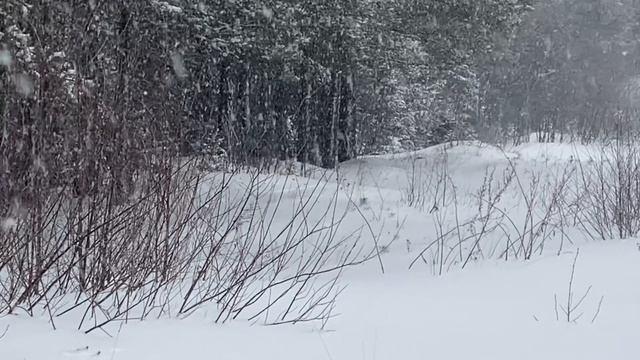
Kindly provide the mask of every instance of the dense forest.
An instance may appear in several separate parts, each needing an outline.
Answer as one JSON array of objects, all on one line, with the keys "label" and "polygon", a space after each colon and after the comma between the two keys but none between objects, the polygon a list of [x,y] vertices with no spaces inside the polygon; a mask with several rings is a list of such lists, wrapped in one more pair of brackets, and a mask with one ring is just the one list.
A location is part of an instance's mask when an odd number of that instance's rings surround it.
[{"label": "dense forest", "polygon": [[[382,151],[398,143],[403,147],[422,146],[471,135],[479,118],[483,68],[490,64],[497,37],[508,38],[529,8],[525,1],[423,1],[405,0],[383,1],[251,1],[8,1],[0,7],[0,41],[3,51],[1,112],[5,136],[1,145],[4,158],[9,155],[9,162],[31,166],[32,161],[13,157],[27,156],[62,169],[86,156],[107,159],[125,156],[135,163],[136,154],[161,147],[182,153],[222,153],[233,161],[248,162],[269,158],[292,159],[329,167],[360,154]],[[19,144],[24,150],[19,154],[6,154]]]},{"label": "dense forest", "polygon": [[589,142],[630,127],[638,100],[639,11],[634,0],[509,0],[383,0],[301,0],[147,1],[93,0],[89,1],[7,0],[0,5],[0,170],[3,174],[0,185],[4,206],[15,196],[28,198],[29,189],[66,186],[79,195],[96,192],[101,178],[125,192],[138,168],[150,169],[158,157],[206,155],[216,163],[262,165],[279,160],[293,160],[329,168],[359,155],[413,149],[449,141],[478,138],[490,142],[519,141],[537,132],[541,141],[565,137]]}]

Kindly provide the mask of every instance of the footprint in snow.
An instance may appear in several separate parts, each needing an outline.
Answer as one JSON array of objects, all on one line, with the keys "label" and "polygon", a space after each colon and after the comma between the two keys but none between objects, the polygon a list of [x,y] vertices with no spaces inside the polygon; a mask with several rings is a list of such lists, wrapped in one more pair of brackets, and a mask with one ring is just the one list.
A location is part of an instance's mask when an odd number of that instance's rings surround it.
[{"label": "footprint in snow", "polygon": [[102,352],[99,350],[94,350],[89,348],[89,346],[84,346],[86,347],[82,347],[68,351],[64,351],[63,355],[67,357],[80,357],[87,358],[96,357],[100,356]]}]

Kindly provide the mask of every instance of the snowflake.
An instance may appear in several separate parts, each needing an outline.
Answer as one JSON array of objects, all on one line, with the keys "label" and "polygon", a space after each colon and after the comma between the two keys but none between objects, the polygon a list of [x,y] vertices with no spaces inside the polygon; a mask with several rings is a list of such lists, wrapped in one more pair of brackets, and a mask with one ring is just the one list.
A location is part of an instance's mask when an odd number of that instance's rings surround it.
[{"label": "snowflake", "polygon": [[10,52],[7,50],[0,50],[0,66],[4,66],[9,67],[12,65],[13,61],[13,59]]}]

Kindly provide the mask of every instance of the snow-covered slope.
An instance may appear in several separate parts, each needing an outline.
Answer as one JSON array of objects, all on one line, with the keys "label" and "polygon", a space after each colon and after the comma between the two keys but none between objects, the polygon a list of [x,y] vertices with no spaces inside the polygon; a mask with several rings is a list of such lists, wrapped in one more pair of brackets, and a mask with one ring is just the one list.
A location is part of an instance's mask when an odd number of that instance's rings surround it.
[{"label": "snow-covered slope", "polygon": [[[640,250],[637,240],[592,241],[575,229],[537,239],[530,261],[511,244],[528,221],[522,192],[529,193],[532,178],[540,178],[540,210],[556,181],[577,159],[587,162],[596,149],[569,144],[526,144],[505,149],[473,143],[433,147],[415,153],[362,158],[342,164],[337,175],[325,175],[330,184],[339,179],[342,205],[349,208],[341,231],[349,233],[362,228],[360,241],[371,246],[376,238],[384,273],[377,259],[346,271],[341,283],[346,286],[336,305],[336,316],[321,332],[315,323],[277,326],[251,326],[244,320],[218,325],[206,309],[184,320],[166,319],[113,324],[87,335],[74,329],[78,320],[72,316],[56,318],[54,331],[46,314],[32,318],[22,315],[0,317],[0,335],[7,329],[0,341],[0,360],[99,359],[137,360],[218,359],[321,359],[326,360],[379,359],[639,359],[637,336],[640,330]],[[509,169],[514,169],[521,186],[514,179],[498,201],[489,224],[505,221],[473,244],[485,222],[477,210],[483,182],[498,188]],[[296,186],[309,180],[292,177],[285,186],[273,186],[273,191],[285,190],[284,199],[294,199],[299,192]],[[566,309],[572,268],[573,272],[571,321],[567,321]],[[327,186],[325,198],[333,197],[335,186]],[[442,235],[457,226],[461,229],[454,236]],[[543,216],[535,207],[533,216]]]}]

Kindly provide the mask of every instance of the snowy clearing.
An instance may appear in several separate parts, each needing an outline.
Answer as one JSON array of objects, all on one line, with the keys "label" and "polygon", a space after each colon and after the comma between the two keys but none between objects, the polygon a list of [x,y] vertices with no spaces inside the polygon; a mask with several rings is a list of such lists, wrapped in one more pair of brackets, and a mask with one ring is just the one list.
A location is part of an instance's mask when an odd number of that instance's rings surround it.
[{"label": "snowy clearing", "polygon": [[[339,206],[348,210],[339,231],[346,234],[360,229],[360,241],[370,245],[376,239],[380,258],[346,270],[339,282],[344,288],[333,309],[333,317],[321,331],[316,322],[264,327],[259,319],[252,325],[241,318],[224,324],[213,324],[218,311],[213,307],[204,307],[185,319],[160,319],[111,323],[89,334],[76,330],[80,314],[72,313],[55,319],[55,331],[46,312],[32,318],[22,314],[0,317],[0,359],[115,359],[122,360],[155,359],[386,359],[637,359],[640,354],[636,342],[640,324],[640,243],[635,240],[592,240],[576,225],[532,226],[543,235],[523,236],[518,246],[517,232],[540,218],[551,224],[554,217],[537,208],[530,215],[521,195],[531,193],[532,178],[539,178],[541,209],[561,175],[577,161],[585,164],[598,149],[568,144],[527,144],[502,150],[492,146],[468,143],[435,147],[409,154],[368,157],[342,164],[339,173],[341,187]],[[494,188],[511,167],[522,186],[507,186],[496,205],[501,211],[478,217],[479,191],[490,169],[495,169]],[[314,180],[282,177],[269,191],[284,191],[283,201],[295,202],[301,183]],[[334,196],[336,183],[322,191],[320,203]],[[287,211],[281,211],[275,223],[287,223]],[[460,225],[455,236],[445,235],[448,229]],[[327,174],[330,185],[337,176]],[[477,229],[483,223],[486,234]],[[568,299],[570,282],[573,295]]]}]

